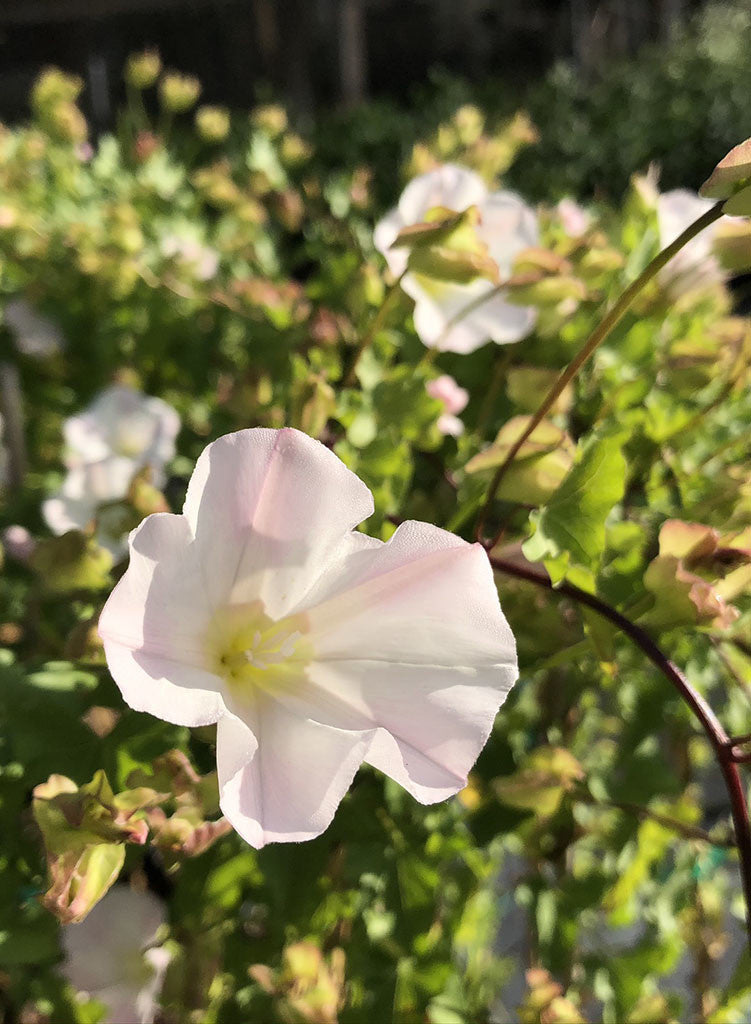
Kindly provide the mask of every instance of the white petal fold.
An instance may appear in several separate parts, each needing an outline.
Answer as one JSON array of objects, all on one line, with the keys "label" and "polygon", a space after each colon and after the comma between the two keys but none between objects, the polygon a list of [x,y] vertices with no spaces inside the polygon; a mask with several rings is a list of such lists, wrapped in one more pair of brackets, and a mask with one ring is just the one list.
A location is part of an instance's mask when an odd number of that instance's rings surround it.
[{"label": "white petal fold", "polygon": [[514,638],[499,607],[496,588],[486,554],[479,545],[470,545],[453,535],[428,524],[409,522],[401,525],[387,544],[354,551],[346,564],[340,565],[335,586],[311,595],[319,602],[307,612],[315,661],[308,669],[311,690],[286,693],[281,697],[300,714],[344,729],[378,728],[366,760],[395,779],[423,803],[440,800],[462,788],[468,772],[488,738],[495,716],[518,675]]},{"label": "white petal fold", "polygon": [[372,732],[354,732],[333,728],[298,716],[272,697],[257,695],[253,706],[244,710],[247,723],[232,715],[219,721],[217,736],[217,758],[221,809],[238,833],[256,849],[273,842],[300,842],[319,836],[329,825],[372,741]]},{"label": "white petal fold", "polygon": [[195,726],[215,722],[224,712],[219,679],[208,670],[204,640],[211,614],[207,600],[203,565],[198,560],[187,521],[181,515],[157,514],[148,517],[130,536],[130,563],[126,573],[115,588],[100,617],[99,628],[111,672],[129,706],[177,724]]},{"label": "white petal fold", "polygon": [[374,511],[370,490],[326,447],[299,431],[253,429],[230,434],[209,445],[199,459],[188,490],[184,512],[193,529],[200,554],[205,563],[209,597],[214,607],[230,599],[235,603],[262,598],[268,615],[280,619],[296,606],[326,570],[349,532]]}]

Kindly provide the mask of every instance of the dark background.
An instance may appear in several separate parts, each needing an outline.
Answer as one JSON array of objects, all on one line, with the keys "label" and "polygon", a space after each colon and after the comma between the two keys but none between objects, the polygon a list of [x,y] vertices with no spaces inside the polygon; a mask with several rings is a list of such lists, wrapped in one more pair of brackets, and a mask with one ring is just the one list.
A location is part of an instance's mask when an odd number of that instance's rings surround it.
[{"label": "dark background", "polygon": [[646,42],[665,40],[702,5],[701,0],[0,0],[0,118],[13,121],[26,115],[29,88],[39,70],[50,63],[80,74],[86,83],[84,106],[96,130],[109,125],[122,93],[121,69],[127,55],[148,45],[158,48],[167,66],[198,75],[203,84],[203,99],[245,109],[258,99],[281,98],[302,118],[332,107],[349,107],[371,96],[401,99],[434,68],[441,68],[474,82],[494,78],[521,91],[561,58],[571,60],[583,74],[595,74],[615,58],[632,55]]}]

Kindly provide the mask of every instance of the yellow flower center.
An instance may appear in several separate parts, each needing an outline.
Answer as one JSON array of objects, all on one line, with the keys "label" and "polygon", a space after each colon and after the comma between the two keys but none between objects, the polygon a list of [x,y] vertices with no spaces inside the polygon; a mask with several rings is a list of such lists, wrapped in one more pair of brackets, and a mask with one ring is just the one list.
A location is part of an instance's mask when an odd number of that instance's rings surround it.
[{"label": "yellow flower center", "polygon": [[267,687],[304,678],[305,667],[310,660],[311,650],[307,637],[308,627],[307,616],[301,614],[275,620],[267,615],[262,601],[258,600],[245,604],[223,608],[215,617],[208,634],[208,645],[214,669],[230,686],[245,689],[252,687]]}]

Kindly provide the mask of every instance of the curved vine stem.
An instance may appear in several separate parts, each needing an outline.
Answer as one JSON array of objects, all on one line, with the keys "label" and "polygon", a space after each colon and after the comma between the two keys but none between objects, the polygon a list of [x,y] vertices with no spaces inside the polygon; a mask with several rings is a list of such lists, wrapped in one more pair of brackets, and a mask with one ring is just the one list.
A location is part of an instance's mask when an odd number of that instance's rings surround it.
[{"label": "curved vine stem", "polygon": [[[581,349],[557,379],[525,429],[510,449],[504,460],[498,467],[491,481],[486,499],[479,513],[475,534],[482,543],[485,525],[498,489],[506,471],[530,436],[583,365],[618,324],[643,289],[676,254],[697,235],[721,216],[724,202],[720,201],[694,222],[677,238],[657,255],[628,287],[595,328]],[[486,546],[493,547],[501,535],[500,530],[492,542]]]},{"label": "curved vine stem", "polygon": [[740,864],[742,885],[745,899],[748,940],[751,951],[751,828],[745,790],[738,768],[738,762],[746,758],[736,748],[737,741],[730,738],[707,702],[694,688],[680,670],[663,652],[645,630],[598,597],[566,582],[554,587],[547,574],[529,566],[495,556],[488,552],[489,561],[494,570],[566,596],[591,609],[617,627],[632,640],[652,663],[673,686],[690,709],[704,731],[713,749],[723,777],[729,797]]}]

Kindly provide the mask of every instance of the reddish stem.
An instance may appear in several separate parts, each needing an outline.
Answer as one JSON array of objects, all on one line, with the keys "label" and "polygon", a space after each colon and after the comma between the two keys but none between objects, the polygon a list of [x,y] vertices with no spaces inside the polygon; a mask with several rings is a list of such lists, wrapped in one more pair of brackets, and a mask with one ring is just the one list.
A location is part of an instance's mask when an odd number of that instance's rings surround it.
[{"label": "reddish stem", "polygon": [[739,754],[734,749],[734,742],[727,734],[712,709],[673,662],[669,660],[646,631],[599,598],[565,581],[554,588],[547,574],[526,565],[487,554],[494,570],[529,582],[568,597],[580,604],[585,605],[615,625],[632,640],[671,683],[699,722],[713,748],[724,779],[729,798],[740,862],[741,876],[746,908],[746,920],[749,944],[751,950],[751,829],[745,791],[737,765]]}]

